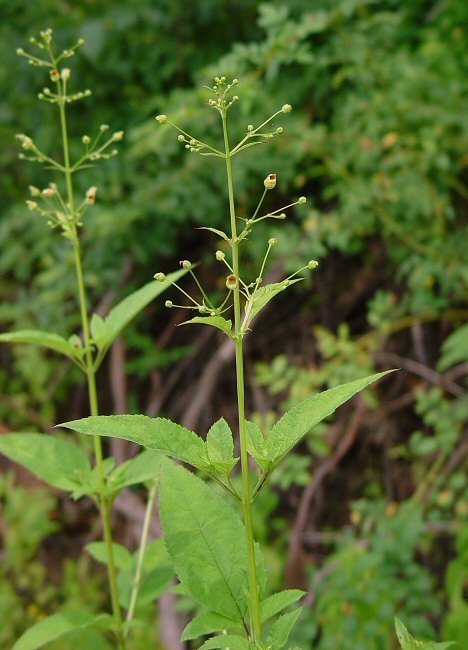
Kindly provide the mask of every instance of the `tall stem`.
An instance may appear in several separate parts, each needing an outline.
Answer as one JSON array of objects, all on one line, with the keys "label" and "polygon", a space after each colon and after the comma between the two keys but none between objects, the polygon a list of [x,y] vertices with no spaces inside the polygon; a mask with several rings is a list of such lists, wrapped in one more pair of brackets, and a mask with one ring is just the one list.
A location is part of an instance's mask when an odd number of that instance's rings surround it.
[{"label": "tall stem", "polygon": [[248,562],[249,590],[253,637],[255,641],[261,642],[261,627],[256,563],[252,519],[252,509],[246,436],[244,389],[243,344],[243,336],[241,330],[241,313],[239,267],[239,243],[237,239],[237,234],[232,169],[232,163],[227,130],[226,115],[223,111],[222,118],[229,203],[231,228],[233,272],[237,279],[234,295],[235,345],[236,373],[240,446],[242,481],[243,487],[242,504],[246,534]]},{"label": "tall stem", "polygon": [[[99,436],[93,436],[94,450],[100,495],[98,501],[103,527],[107,558],[108,577],[110,590],[112,610],[116,625],[119,650],[125,650],[126,645],[122,630],[122,616],[118,599],[116,575],[112,544],[112,535],[110,523],[110,506],[105,493],[105,480],[103,466],[103,456],[101,440]],[[74,258],[78,287],[81,318],[85,349],[85,361],[90,409],[91,416],[97,416],[99,412],[96,386],[95,369],[91,349],[91,342],[89,322],[78,235],[75,226],[73,226],[73,240]],[[59,105],[63,147],[68,206],[72,223],[75,215],[73,187],[69,153],[68,134],[64,100]],[[59,91],[61,95],[61,87],[59,82]]]}]

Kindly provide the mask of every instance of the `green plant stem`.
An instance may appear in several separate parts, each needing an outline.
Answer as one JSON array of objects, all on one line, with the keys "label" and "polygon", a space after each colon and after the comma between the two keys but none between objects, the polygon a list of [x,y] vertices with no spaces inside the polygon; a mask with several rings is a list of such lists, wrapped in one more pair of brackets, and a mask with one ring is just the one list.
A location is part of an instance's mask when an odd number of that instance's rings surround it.
[{"label": "green plant stem", "polygon": [[234,292],[235,342],[236,376],[238,407],[241,465],[243,490],[242,497],[242,504],[246,534],[248,563],[250,609],[254,641],[261,642],[261,627],[256,563],[252,519],[252,506],[251,502],[245,418],[244,388],[243,349],[243,338],[241,330],[241,314],[239,268],[239,255],[236,222],[232,170],[232,163],[229,144],[225,112],[221,112],[222,117],[228,190],[231,228],[233,268],[233,274],[238,278]]},{"label": "green plant stem", "polygon": [[124,636],[127,637],[129,632],[129,624],[133,618],[138,594],[141,584],[141,578],[144,559],[148,536],[150,522],[157,490],[157,485],[155,484],[149,491],[144,520],[140,542],[138,558],[129,607],[126,618],[126,622],[127,626],[124,632]]},{"label": "green plant stem", "polygon": [[[68,140],[68,134],[65,110],[65,101],[60,101],[59,106],[65,168],[65,174],[69,212],[73,230],[73,240],[74,257],[78,288],[81,317],[85,349],[86,371],[90,409],[90,414],[95,417],[99,414],[94,364],[92,355],[89,322],[86,303],[86,298],[81,259],[79,241],[74,220],[74,199]],[[110,590],[112,610],[116,625],[117,638],[119,650],[125,650],[126,645],[122,630],[122,616],[118,600],[118,596],[115,565],[113,556],[112,537],[110,522],[110,508],[105,492],[105,480],[104,476],[102,444],[99,436],[93,436],[94,450],[100,495],[98,501],[103,527],[107,558],[108,577]],[[59,93],[61,94],[61,85],[58,81]]]}]

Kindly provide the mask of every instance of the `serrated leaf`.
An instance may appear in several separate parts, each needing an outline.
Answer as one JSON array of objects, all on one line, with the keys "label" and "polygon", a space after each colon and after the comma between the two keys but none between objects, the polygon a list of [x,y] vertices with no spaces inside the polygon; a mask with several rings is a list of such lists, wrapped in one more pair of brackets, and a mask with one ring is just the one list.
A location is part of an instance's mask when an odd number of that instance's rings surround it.
[{"label": "serrated leaf", "polygon": [[47,434],[23,433],[10,433],[0,436],[0,452],[10,459],[26,468],[46,483],[61,490],[72,491],[91,481],[91,469],[88,459],[82,450],[70,442],[55,437]]},{"label": "serrated leaf", "polygon": [[166,281],[160,282],[155,280],[146,284],[125,298],[112,309],[104,320],[106,328],[106,341],[103,347],[108,348],[122,331],[135,317],[142,310],[159,295],[169,288],[171,284],[187,273],[186,269],[182,269],[166,276]]},{"label": "serrated leaf", "polygon": [[188,623],[183,632],[181,638],[181,642],[196,639],[203,636],[229,629],[236,625],[233,621],[221,615],[214,612],[206,612],[195,617]]},{"label": "serrated leaf", "polygon": [[[114,542],[112,545],[114,563],[117,569],[130,574],[132,570],[132,556],[126,547]],[[88,543],[85,547],[85,550],[99,563],[107,565],[107,551],[105,542],[101,541]]]},{"label": "serrated leaf", "polygon": [[272,626],[267,639],[267,645],[271,643],[271,650],[280,650],[286,644],[292,629],[300,615],[303,608],[298,608],[297,610],[283,615],[278,618]]},{"label": "serrated leaf", "polygon": [[208,459],[212,466],[220,473],[228,476],[240,458],[233,458],[234,448],[233,436],[229,424],[222,418],[212,425],[207,435],[206,444]]},{"label": "serrated leaf", "polygon": [[194,466],[201,469],[207,469],[209,465],[207,457],[205,443],[198,435],[182,426],[163,418],[152,418],[142,415],[112,415],[110,416],[94,416],[64,423],[59,426],[89,435],[97,435],[120,438],[134,442],[149,449],[159,451],[171,457],[177,458]]},{"label": "serrated leaf", "polygon": [[236,622],[240,622],[247,613],[245,590],[247,586],[247,555],[244,527],[236,512],[216,493],[201,480],[181,466],[166,462],[162,473],[160,499],[160,512],[166,545],[176,573],[193,598],[205,607]]},{"label": "serrated leaf", "polygon": [[39,330],[24,330],[13,332],[0,334],[0,342],[11,343],[24,343],[42,346],[60,353],[72,359],[75,357],[75,350],[71,344],[63,337],[59,335]]},{"label": "serrated leaf", "polygon": [[398,640],[402,649],[403,650],[445,650],[455,645],[455,642],[445,642],[439,643],[431,641],[425,642],[417,640],[410,634],[403,622],[399,619],[395,617],[395,628]]},{"label": "serrated leaf", "polygon": [[247,451],[254,459],[257,464],[262,470],[266,470],[270,463],[268,456],[266,441],[258,425],[250,421],[246,421],[246,431]]},{"label": "serrated leaf", "polygon": [[232,326],[232,321],[224,319],[222,316],[210,316],[208,317],[195,317],[187,321],[185,321],[180,325],[195,324],[203,324],[215,327],[221,330],[231,338],[233,337]]},{"label": "serrated leaf", "polygon": [[262,624],[271,618],[287,607],[293,604],[305,595],[304,591],[296,589],[289,590],[285,590],[272,595],[260,603],[260,615]]},{"label": "serrated leaf", "polygon": [[120,491],[124,487],[141,483],[152,480],[159,480],[161,468],[161,461],[163,457],[159,452],[149,449],[145,449],[135,457],[119,465],[109,478],[108,485],[110,490]]},{"label": "serrated leaf", "polygon": [[291,280],[285,280],[281,282],[266,285],[257,289],[253,298],[251,305],[249,317],[249,321],[273,298],[278,294],[293,284],[302,280],[302,278]]},{"label": "serrated leaf", "polygon": [[268,458],[275,463],[291,450],[308,432],[314,426],[330,415],[339,407],[356,394],[394,370],[389,370],[337,386],[315,395],[289,410],[273,427],[267,442]]},{"label": "serrated leaf", "polygon": [[113,621],[112,617],[106,614],[97,615],[79,611],[72,612],[64,612],[53,615],[40,621],[27,630],[15,643],[12,650],[35,650],[73,631],[90,627],[97,626],[101,629],[109,628]]},{"label": "serrated leaf", "polygon": [[221,635],[210,639],[201,646],[199,650],[206,650],[222,648],[224,649],[228,647],[231,650],[256,650],[257,646],[246,639],[237,635],[227,634],[229,635]]},{"label": "serrated leaf", "polygon": [[227,234],[222,231],[221,230],[210,227],[200,227],[197,229],[203,229],[212,232],[217,235],[221,238],[230,243],[230,239]]}]

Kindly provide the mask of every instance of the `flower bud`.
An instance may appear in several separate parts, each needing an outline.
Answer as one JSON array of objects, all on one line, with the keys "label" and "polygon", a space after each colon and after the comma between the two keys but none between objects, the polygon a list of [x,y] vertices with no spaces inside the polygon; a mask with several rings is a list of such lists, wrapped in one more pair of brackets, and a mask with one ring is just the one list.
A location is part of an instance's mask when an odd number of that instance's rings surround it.
[{"label": "flower bud", "polygon": [[165,274],[161,272],[158,272],[153,276],[155,280],[159,281],[160,282],[164,282],[166,278]]},{"label": "flower bud", "polygon": [[31,196],[40,196],[41,193],[39,188],[35,187],[36,186],[29,185],[29,189],[31,194]]},{"label": "flower bud", "polygon": [[66,68],[63,68],[61,72],[61,77],[64,82],[68,81],[70,77],[71,71],[70,73],[70,69]]},{"label": "flower bud", "polygon": [[88,135],[84,135],[82,138],[82,143],[86,145],[89,145],[91,141],[91,139]]},{"label": "flower bud", "polygon": [[49,74],[52,81],[56,82],[59,81],[60,77],[60,75],[59,71],[55,69],[51,69]]},{"label": "flower bud", "polygon": [[248,132],[252,132],[254,130],[254,126],[251,124],[249,124],[247,128]]},{"label": "flower bud", "polygon": [[29,210],[33,211],[37,209],[38,208],[38,204],[34,201],[28,200],[27,199],[26,204]]},{"label": "flower bud", "polygon": [[104,132],[108,130],[109,129],[109,125],[105,124],[101,124],[100,127],[99,126],[101,132]]},{"label": "flower bud", "polygon": [[123,140],[124,135],[124,131],[121,130],[114,133],[112,137],[113,141],[115,141],[115,142]]},{"label": "flower bud", "polygon": [[187,270],[190,270],[192,267],[192,263],[188,260],[181,260],[179,263],[179,265],[183,268]]},{"label": "flower bud", "polygon": [[230,290],[234,290],[237,286],[237,277],[234,275],[232,274],[228,276],[226,280],[226,287]]},{"label": "flower bud", "polygon": [[286,218],[286,214],[285,213],[281,213],[277,215],[273,215],[273,218],[278,219],[284,219]]},{"label": "flower bud", "polygon": [[97,187],[95,186],[91,186],[88,190],[86,194],[86,198],[85,200],[88,205],[92,205],[96,202],[95,201],[97,191]]},{"label": "flower bud", "polygon": [[271,247],[275,246],[278,242],[276,238],[270,238],[268,241],[269,246]]},{"label": "flower bud", "polygon": [[308,269],[315,269],[318,265],[319,264],[318,261],[314,260],[310,260],[307,265]]},{"label": "flower bud", "polygon": [[166,300],[165,302],[165,306],[168,308],[172,308],[173,306],[173,302],[170,300]]},{"label": "flower bud", "polygon": [[302,204],[306,203],[306,199],[307,200],[305,196],[301,196],[298,200],[299,205],[300,204]]},{"label": "flower bud", "polygon": [[223,251],[219,250],[217,250],[215,254],[216,260],[221,261],[223,261],[225,258],[225,254]]},{"label": "flower bud", "polygon": [[166,115],[162,114],[155,117],[156,121],[160,124],[164,124],[167,123],[168,119]]},{"label": "flower bud", "polygon": [[50,187],[43,190],[42,189],[42,194],[43,198],[48,199],[52,198],[56,193],[55,189],[51,187]]},{"label": "flower bud", "polygon": [[181,134],[180,134],[177,139],[180,142],[185,142],[185,136]]},{"label": "flower bud", "polygon": [[286,113],[287,113],[291,112],[292,108],[293,107],[289,104],[282,105],[281,112]]},{"label": "flower bud", "polygon": [[276,174],[271,173],[267,176],[264,181],[264,185],[266,190],[270,190],[275,188],[276,184]]}]

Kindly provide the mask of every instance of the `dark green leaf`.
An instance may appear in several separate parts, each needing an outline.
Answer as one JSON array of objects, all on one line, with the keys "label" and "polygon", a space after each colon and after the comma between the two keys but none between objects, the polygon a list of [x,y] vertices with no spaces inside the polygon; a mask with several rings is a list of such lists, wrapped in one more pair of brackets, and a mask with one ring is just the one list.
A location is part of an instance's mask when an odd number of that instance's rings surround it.
[{"label": "dark green leaf", "polygon": [[184,322],[180,325],[193,324],[204,324],[215,327],[221,330],[231,338],[233,337],[232,328],[232,324],[231,320],[227,320],[220,316],[212,316],[208,317],[196,317]]},{"label": "dark green leaf", "polygon": [[264,470],[267,469],[270,463],[268,453],[266,441],[258,425],[250,421],[246,421],[246,427],[247,449],[248,453],[252,456],[259,467]]},{"label": "dark green leaf", "polygon": [[201,636],[203,636],[229,629],[236,625],[233,621],[221,615],[214,612],[207,612],[197,616],[191,620],[185,628],[181,637],[181,642],[199,638]]},{"label": "dark green leaf", "polygon": [[271,643],[271,650],[280,650],[286,644],[292,629],[300,615],[302,608],[298,608],[297,610],[280,616],[273,625],[269,633],[267,640],[267,645]]},{"label": "dark green leaf", "polygon": [[257,646],[246,639],[246,638],[235,635],[227,634],[229,635],[221,635],[210,639],[201,646],[199,650],[206,650],[222,648],[224,649],[229,647],[229,650],[256,650]]},{"label": "dark green leaf", "polygon": [[[122,545],[114,542],[112,545],[113,551],[113,556],[115,567],[120,570],[130,574],[132,570],[132,557],[129,551]],[[86,545],[85,548],[92,557],[98,562],[107,565],[108,561],[107,556],[106,542],[100,541],[98,542],[92,542]]]},{"label": "dark green leaf", "polygon": [[208,459],[216,471],[224,475],[229,475],[239,458],[233,458],[234,446],[232,433],[229,426],[225,420],[222,418],[214,423],[208,432],[206,443]]},{"label": "dark green leaf", "polygon": [[285,590],[270,596],[260,603],[260,615],[262,623],[266,622],[269,619],[274,616],[287,607],[296,602],[305,595],[305,591],[294,589],[289,590]]},{"label": "dark green leaf", "polygon": [[53,350],[73,359],[75,354],[75,350],[68,340],[59,335],[39,330],[24,330],[8,333],[0,334],[0,342],[11,343],[27,343],[42,346]]},{"label": "dark green leaf", "polygon": [[279,293],[283,291],[293,284],[302,280],[302,278],[291,280],[285,280],[278,283],[274,283],[260,287],[256,291],[253,299],[251,305],[249,317],[249,321],[273,298]]},{"label": "dark green leaf", "polygon": [[109,489],[119,491],[127,486],[146,482],[152,480],[158,480],[160,476],[162,455],[157,451],[146,449],[133,458],[119,465],[109,478]]}]

